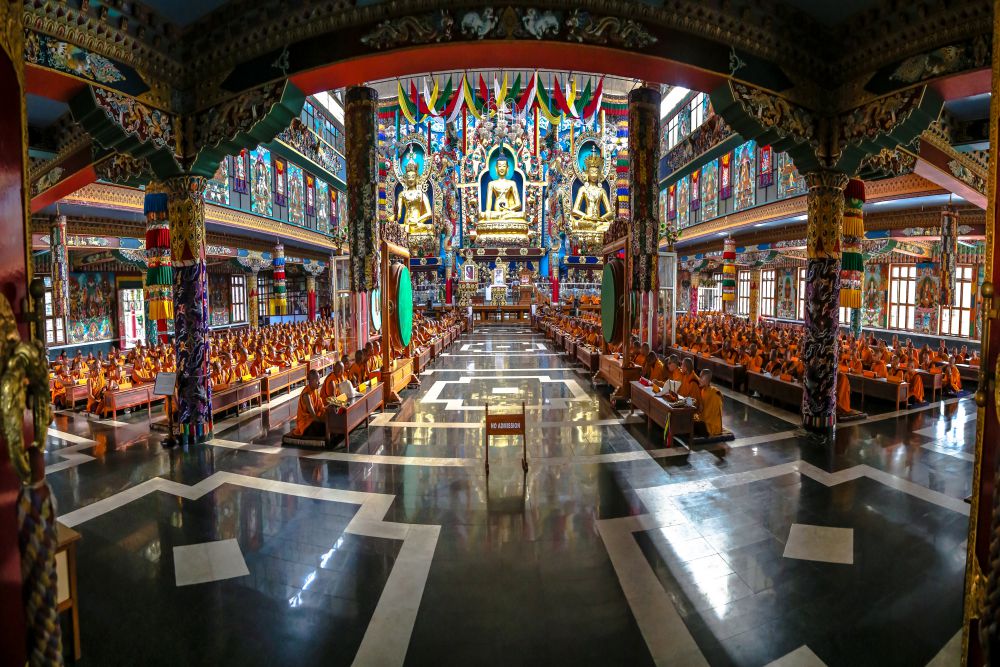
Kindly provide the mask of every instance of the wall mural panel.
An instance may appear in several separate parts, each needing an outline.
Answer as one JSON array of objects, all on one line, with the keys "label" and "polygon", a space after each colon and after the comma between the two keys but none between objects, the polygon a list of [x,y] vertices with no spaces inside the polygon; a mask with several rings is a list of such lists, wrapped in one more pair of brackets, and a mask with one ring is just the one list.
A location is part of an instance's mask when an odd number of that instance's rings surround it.
[{"label": "wall mural panel", "polygon": [[691,180],[689,174],[678,181],[677,196],[677,228],[681,229],[690,225],[690,214]]},{"label": "wall mural panel", "polygon": [[793,268],[776,269],[776,317],[784,319],[797,319],[798,313],[798,297],[797,293],[798,283],[798,268]]},{"label": "wall mural panel", "polygon": [[204,194],[206,202],[225,205],[230,205],[230,199],[229,166],[230,158],[227,157],[222,160],[213,178],[207,182]]},{"label": "wall mural panel", "polygon": [[703,166],[701,172],[701,193],[702,219],[706,220],[718,217],[718,159],[715,159]]},{"label": "wall mural panel", "polygon": [[288,218],[290,223],[298,225],[304,225],[304,208],[305,204],[304,191],[304,174],[302,168],[292,163],[287,163],[288,214]]},{"label": "wall mural panel", "polygon": [[918,263],[916,267],[916,289],[917,305],[914,318],[914,332],[923,334],[936,335],[938,331],[940,280],[936,263]]},{"label": "wall mural panel", "polygon": [[735,205],[737,211],[755,206],[756,184],[756,142],[751,140],[737,147],[734,152],[734,163]]},{"label": "wall mural panel", "polygon": [[230,289],[230,276],[226,274],[219,274],[209,273],[209,308],[210,326],[222,326],[230,323],[230,304],[231,298]]},{"label": "wall mural panel", "polygon": [[869,263],[865,266],[862,301],[862,327],[886,328],[887,319],[888,264],[879,264]]},{"label": "wall mural panel", "polygon": [[270,151],[262,147],[258,147],[250,152],[251,186],[251,208],[252,212],[269,217],[272,216],[272,169]]},{"label": "wall mural panel", "polygon": [[114,304],[117,300],[113,273],[73,272],[70,276],[70,306],[68,336],[68,343],[76,344],[110,340],[113,336],[112,321],[114,314]]},{"label": "wall mural panel", "polygon": [[777,190],[779,199],[805,194],[807,190],[805,179],[800,175],[791,158],[785,153],[779,153],[777,157]]}]

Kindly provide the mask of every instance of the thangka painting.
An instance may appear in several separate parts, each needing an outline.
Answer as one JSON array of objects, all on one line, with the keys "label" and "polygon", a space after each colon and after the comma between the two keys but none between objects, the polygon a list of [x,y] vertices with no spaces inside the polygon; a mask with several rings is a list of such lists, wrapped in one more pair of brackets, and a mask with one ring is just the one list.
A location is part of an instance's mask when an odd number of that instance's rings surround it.
[{"label": "thangka painting", "polygon": [[229,275],[208,273],[209,283],[210,326],[220,326],[229,324],[230,280]]},{"label": "thangka painting", "polygon": [[702,221],[708,220],[718,216],[718,158],[708,163],[702,167],[701,180]]},{"label": "thangka painting", "polygon": [[676,203],[677,211],[677,229],[681,229],[690,225],[690,176],[688,175],[680,179],[677,184],[677,199]]},{"label": "thangka painting", "polygon": [[756,142],[751,140],[736,148],[734,152],[734,171],[735,209],[740,210],[752,207],[755,203],[756,181]]},{"label": "thangka painting", "polygon": [[861,318],[863,327],[885,328],[887,315],[887,299],[888,265],[869,263],[865,268],[863,285]]},{"label": "thangka painting", "polygon": [[797,308],[797,269],[793,268],[786,268],[776,270],[776,317],[784,319],[797,319]]},{"label": "thangka painting", "polygon": [[777,155],[777,193],[779,199],[800,195],[806,193],[807,189],[804,179],[799,173],[792,160],[786,153],[782,152]]},{"label": "thangka painting", "polygon": [[229,157],[224,157],[220,163],[215,175],[207,182],[204,194],[206,202],[229,205],[230,201],[229,182]]},{"label": "thangka painting", "polygon": [[288,218],[290,223],[300,225],[304,225],[304,177],[303,170],[298,166],[289,162],[287,166],[288,186]]},{"label": "thangka painting", "polygon": [[68,335],[69,342],[73,344],[88,343],[108,340],[112,338],[113,305],[117,300],[113,273],[74,272],[69,274],[70,296],[70,305]]},{"label": "thangka painting", "polygon": [[667,226],[671,223],[669,219],[669,188],[664,188],[659,191],[658,201],[659,205],[659,222],[661,231],[667,228]]},{"label": "thangka painting", "polygon": [[272,172],[270,151],[262,147],[257,147],[250,152],[251,186],[251,208],[252,212],[269,217],[272,216]]},{"label": "thangka painting", "polygon": [[325,231],[328,227],[330,218],[330,201],[329,185],[324,181],[316,179],[316,213],[317,227],[321,230]]},{"label": "thangka painting", "polygon": [[917,333],[935,335],[938,331],[938,304],[940,292],[940,283],[936,265],[932,263],[921,263],[916,265],[916,292],[917,304],[915,309],[914,324],[913,330]]}]

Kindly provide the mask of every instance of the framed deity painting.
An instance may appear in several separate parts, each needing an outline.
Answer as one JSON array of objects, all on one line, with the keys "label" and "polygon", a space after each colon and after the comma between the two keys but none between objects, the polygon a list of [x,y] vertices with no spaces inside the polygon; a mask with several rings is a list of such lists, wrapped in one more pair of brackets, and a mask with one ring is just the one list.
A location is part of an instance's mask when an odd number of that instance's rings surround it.
[{"label": "framed deity painting", "polygon": [[751,140],[737,147],[734,152],[735,210],[741,210],[755,206],[756,183],[756,142]]}]

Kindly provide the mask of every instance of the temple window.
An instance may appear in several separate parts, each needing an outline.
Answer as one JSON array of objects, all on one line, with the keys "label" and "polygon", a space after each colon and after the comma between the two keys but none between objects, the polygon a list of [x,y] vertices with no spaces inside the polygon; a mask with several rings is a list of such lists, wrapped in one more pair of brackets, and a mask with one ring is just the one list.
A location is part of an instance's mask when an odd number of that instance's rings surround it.
[{"label": "temple window", "polygon": [[258,316],[262,319],[268,317],[273,284],[273,279],[271,275],[261,275],[258,275]]},{"label": "temple window", "polygon": [[889,329],[898,329],[913,330],[914,322],[916,303],[916,277],[917,269],[915,264],[890,265],[889,298]]},{"label": "temple window", "polygon": [[970,337],[972,321],[973,297],[973,279],[975,266],[971,265],[958,265],[955,275],[956,279],[953,294],[954,303],[950,306],[941,306],[941,334],[959,337]]},{"label": "temple window", "polygon": [[43,280],[45,290],[44,295],[44,308],[46,339],[46,345],[57,345],[66,343],[65,326],[64,318],[54,316],[52,282],[51,277],[45,276]]},{"label": "temple window", "polygon": [[710,286],[699,286],[699,312],[721,311],[721,290],[722,274],[716,274],[714,277],[714,284]]},{"label": "temple window", "polygon": [[737,315],[749,316],[750,310],[750,271],[739,271],[737,282]]},{"label": "temple window", "polygon": [[246,278],[242,275],[232,275],[230,284],[231,288],[231,316],[230,321],[234,323],[243,322],[247,322],[247,307]]},{"label": "temple window", "polygon": [[760,312],[762,316],[774,317],[775,311],[775,295],[776,279],[775,272],[772,268],[771,270],[763,270],[761,273],[761,308]]}]

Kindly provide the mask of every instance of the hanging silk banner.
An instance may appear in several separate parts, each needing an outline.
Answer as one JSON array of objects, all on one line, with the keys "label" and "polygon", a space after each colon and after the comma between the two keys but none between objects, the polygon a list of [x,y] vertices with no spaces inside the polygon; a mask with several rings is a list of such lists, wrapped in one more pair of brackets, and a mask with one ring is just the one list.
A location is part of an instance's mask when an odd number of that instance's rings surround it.
[{"label": "hanging silk banner", "polygon": [[723,155],[720,159],[720,165],[719,184],[720,182],[719,199],[724,200],[730,198],[732,194],[731,167],[732,157],[732,152]]},{"label": "hanging silk banner", "polygon": [[147,187],[144,199],[144,211],[147,221],[145,244],[147,267],[145,286],[145,299],[148,306],[148,320],[151,324],[148,341],[151,345],[158,343],[159,336],[167,332],[167,321],[174,319],[173,298],[173,273],[171,257],[171,239],[167,204],[168,198],[166,193],[155,191],[152,185]]},{"label": "hanging silk banner", "polygon": [[242,149],[238,154],[233,157],[234,162],[233,177],[233,185],[234,191],[243,194],[249,194],[249,185],[247,163],[247,149]]},{"label": "hanging silk banner", "polygon": [[677,216],[676,199],[676,192],[677,186],[674,184],[668,188],[667,216],[668,220],[675,220]]},{"label": "hanging silk banner", "polygon": [[701,189],[700,185],[701,179],[701,170],[699,169],[691,174],[690,205],[690,210],[695,211],[699,210],[701,206]]},{"label": "hanging silk banner", "polygon": [[840,285],[840,307],[861,308],[862,285],[864,264],[862,243],[864,239],[863,206],[865,199],[865,183],[859,179],[851,179],[844,190],[845,206],[842,231],[842,246]]},{"label": "hanging silk banner", "polygon": [[950,306],[954,304],[954,299],[958,234],[957,226],[958,218],[956,211],[949,206],[942,208],[941,227],[940,278],[941,306]]},{"label": "hanging silk banner", "polygon": [[274,247],[273,266],[273,296],[271,306],[271,315],[283,315],[286,313],[287,301],[287,291],[285,271],[285,263],[284,246],[279,243]]},{"label": "hanging silk banner", "polygon": [[735,242],[731,237],[724,240],[723,263],[722,298],[724,303],[735,301],[736,295],[736,270],[735,261],[736,257]]},{"label": "hanging silk banner", "polygon": [[314,176],[306,174],[305,179],[305,203],[304,207],[306,215],[312,216],[316,215],[316,180]]},{"label": "hanging silk banner", "polygon": [[287,206],[287,166],[285,161],[281,159],[275,159],[274,164],[274,177],[275,181],[274,188],[274,203],[278,206]]},{"label": "hanging silk banner", "polygon": [[773,153],[770,145],[759,147],[758,174],[758,186],[764,188],[773,184]]}]

